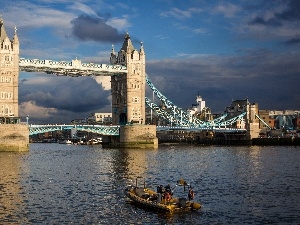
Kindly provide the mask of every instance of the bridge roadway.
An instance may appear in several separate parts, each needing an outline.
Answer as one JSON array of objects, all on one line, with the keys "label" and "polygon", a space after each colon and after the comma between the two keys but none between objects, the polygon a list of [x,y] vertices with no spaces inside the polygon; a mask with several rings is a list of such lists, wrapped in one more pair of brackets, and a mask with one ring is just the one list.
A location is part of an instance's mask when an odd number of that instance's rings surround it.
[{"label": "bridge roadway", "polygon": [[[75,129],[80,131],[84,131],[109,136],[118,136],[119,134],[119,130],[120,126],[116,125],[115,126],[95,125],[78,125],[70,124],[72,125],[60,124],[62,125],[58,124],[53,125],[49,124],[47,125],[29,125],[29,135],[33,135],[36,134],[49,132],[61,130],[68,130]],[[246,132],[246,129],[242,129],[221,127],[201,127],[197,128],[193,127],[168,126],[167,126],[157,126],[157,131],[178,130],[194,131],[207,130],[211,130],[215,132],[222,133],[231,133],[242,132],[240,133]],[[137,126],[139,125],[135,125],[133,126]]]},{"label": "bridge roadway", "polygon": [[53,125],[49,124],[47,125],[29,125],[29,135],[33,135],[36,134],[49,132],[61,130],[68,130],[75,129],[80,131],[84,131],[94,133],[100,134],[104,135],[115,136],[119,135],[119,127],[121,126],[114,126],[94,125],[75,125],[73,124],[69,125],[63,124],[61,125],[57,124]]}]

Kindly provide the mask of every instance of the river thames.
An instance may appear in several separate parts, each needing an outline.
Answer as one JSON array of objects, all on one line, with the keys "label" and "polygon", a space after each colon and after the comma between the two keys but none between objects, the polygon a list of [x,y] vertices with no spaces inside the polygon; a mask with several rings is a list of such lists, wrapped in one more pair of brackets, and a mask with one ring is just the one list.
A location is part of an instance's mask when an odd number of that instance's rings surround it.
[{"label": "river thames", "polygon": [[[188,145],[160,146],[158,150],[142,149],[102,149],[101,145],[97,146],[89,146],[54,144],[39,144],[35,143],[30,145],[30,151],[26,153],[19,153],[5,152],[0,153],[0,224],[300,224],[300,147],[271,146],[267,147],[251,146],[234,147],[230,146],[196,146]],[[131,204],[124,195],[123,191],[127,183],[139,176],[145,178],[150,187],[156,188],[159,184],[168,184],[174,185],[178,179],[182,178],[191,183],[196,194],[195,199],[202,204],[201,210],[182,214],[170,215],[150,211]]]}]

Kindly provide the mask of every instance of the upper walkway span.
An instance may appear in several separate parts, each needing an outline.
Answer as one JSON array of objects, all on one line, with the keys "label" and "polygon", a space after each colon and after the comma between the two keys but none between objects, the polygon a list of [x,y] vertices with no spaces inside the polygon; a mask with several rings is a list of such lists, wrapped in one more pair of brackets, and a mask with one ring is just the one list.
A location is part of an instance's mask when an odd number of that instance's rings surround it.
[{"label": "upper walkway span", "polygon": [[90,75],[99,76],[111,76],[115,74],[123,74],[127,73],[127,67],[120,65],[99,64],[89,63],[82,63],[81,60],[75,59],[70,62],[64,61],[43,60],[37,59],[30,59],[20,58],[19,63],[19,70],[29,72],[45,72],[49,74],[63,75],[67,76],[92,76]]}]

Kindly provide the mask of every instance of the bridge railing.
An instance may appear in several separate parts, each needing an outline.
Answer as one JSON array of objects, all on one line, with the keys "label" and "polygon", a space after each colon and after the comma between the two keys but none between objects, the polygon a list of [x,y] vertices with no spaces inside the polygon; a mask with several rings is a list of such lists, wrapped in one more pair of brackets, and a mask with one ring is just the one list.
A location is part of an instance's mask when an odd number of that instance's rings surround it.
[{"label": "bridge railing", "polygon": [[146,104],[158,115],[167,120],[172,124],[182,127],[193,127],[197,129],[201,128],[205,129],[215,127],[225,127],[236,123],[239,119],[241,122],[245,122],[243,117],[247,114],[244,112],[239,115],[232,118],[226,119],[227,115],[221,116],[210,121],[203,121],[199,119],[192,115],[190,115],[185,111],[181,109],[174,104],[155,87],[148,77],[146,77],[146,82],[159,99],[161,100],[169,111],[163,110],[146,97]]}]

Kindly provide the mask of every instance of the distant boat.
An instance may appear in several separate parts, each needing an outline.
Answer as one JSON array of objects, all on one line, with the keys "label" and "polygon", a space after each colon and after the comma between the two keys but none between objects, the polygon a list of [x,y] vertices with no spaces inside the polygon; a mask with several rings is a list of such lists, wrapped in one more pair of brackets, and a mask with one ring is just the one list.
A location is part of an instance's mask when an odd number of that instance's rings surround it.
[{"label": "distant boat", "polygon": [[59,144],[72,144],[74,143],[70,140],[66,139],[65,140],[61,140],[60,139]]},{"label": "distant boat", "polygon": [[94,138],[89,140],[88,143],[90,145],[97,145],[102,143],[102,138],[100,137],[96,138]]}]

